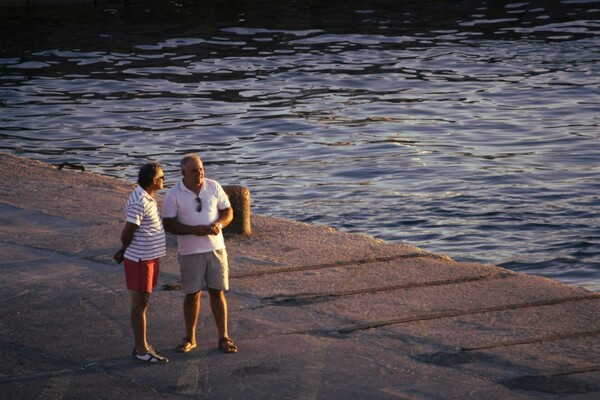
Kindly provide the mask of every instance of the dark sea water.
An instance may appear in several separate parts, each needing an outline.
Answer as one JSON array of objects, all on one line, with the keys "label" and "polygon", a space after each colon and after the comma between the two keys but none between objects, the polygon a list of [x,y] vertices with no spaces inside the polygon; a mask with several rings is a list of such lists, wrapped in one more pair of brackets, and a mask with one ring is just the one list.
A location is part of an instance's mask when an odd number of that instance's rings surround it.
[{"label": "dark sea water", "polygon": [[242,184],[252,191],[252,211],[370,235],[393,242],[404,242],[463,261],[474,260],[547,277],[600,291],[600,1],[584,0],[540,1],[215,1],[116,2],[100,1],[77,6],[0,8],[0,150],[51,163],[69,162],[84,165],[85,169],[134,181],[140,164],[152,159],[164,164],[170,187],[178,178],[178,161],[185,152],[198,152],[204,159],[207,175],[225,184]]}]

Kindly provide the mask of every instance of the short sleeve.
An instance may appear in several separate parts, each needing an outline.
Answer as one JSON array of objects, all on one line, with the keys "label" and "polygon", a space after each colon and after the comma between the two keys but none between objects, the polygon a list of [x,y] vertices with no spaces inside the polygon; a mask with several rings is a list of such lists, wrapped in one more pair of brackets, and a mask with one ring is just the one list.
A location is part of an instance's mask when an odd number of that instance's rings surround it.
[{"label": "short sleeve", "polygon": [[178,211],[176,196],[169,190],[165,195],[163,202],[162,213],[161,213],[163,218],[173,218],[177,217],[177,209]]},{"label": "short sleeve", "polygon": [[219,210],[223,210],[231,207],[231,205],[228,197],[221,185],[217,183],[217,199],[218,197],[217,207]]},{"label": "short sleeve", "polygon": [[139,202],[135,202],[127,205],[126,210],[126,221],[134,224],[140,227],[144,214],[144,209],[143,205]]}]

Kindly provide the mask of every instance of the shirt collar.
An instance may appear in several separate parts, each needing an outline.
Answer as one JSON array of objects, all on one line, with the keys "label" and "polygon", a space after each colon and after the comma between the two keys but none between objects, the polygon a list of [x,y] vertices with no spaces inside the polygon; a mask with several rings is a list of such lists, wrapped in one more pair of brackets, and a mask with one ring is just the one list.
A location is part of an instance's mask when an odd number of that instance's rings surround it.
[{"label": "shirt collar", "polygon": [[[181,179],[178,184],[181,191],[187,192],[192,194],[196,197],[196,193],[187,188],[183,181],[183,179]],[[200,190],[200,193],[204,191],[206,186],[206,179],[205,177],[204,182]]]},{"label": "shirt collar", "polygon": [[137,191],[140,196],[140,197],[144,197],[152,201],[154,201],[154,198],[148,194],[144,188],[138,185],[136,189],[136,193]]}]

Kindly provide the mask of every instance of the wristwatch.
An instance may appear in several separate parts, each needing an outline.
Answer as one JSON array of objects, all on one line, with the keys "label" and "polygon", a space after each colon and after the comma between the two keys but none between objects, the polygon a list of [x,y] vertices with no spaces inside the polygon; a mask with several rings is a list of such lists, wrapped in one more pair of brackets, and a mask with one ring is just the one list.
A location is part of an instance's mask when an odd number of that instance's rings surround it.
[{"label": "wristwatch", "polygon": [[222,229],[222,224],[218,222],[218,223],[215,224],[219,227],[220,232]]}]

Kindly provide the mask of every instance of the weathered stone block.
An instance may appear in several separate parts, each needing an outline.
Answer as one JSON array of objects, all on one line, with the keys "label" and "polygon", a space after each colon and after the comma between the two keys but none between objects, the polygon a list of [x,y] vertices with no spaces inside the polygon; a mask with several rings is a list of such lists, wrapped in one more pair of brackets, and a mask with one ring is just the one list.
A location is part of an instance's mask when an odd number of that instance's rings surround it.
[{"label": "weathered stone block", "polygon": [[223,230],[224,234],[233,234],[249,236],[251,235],[250,209],[250,192],[246,187],[235,185],[228,186],[222,186],[229,198],[234,214],[232,222]]}]

